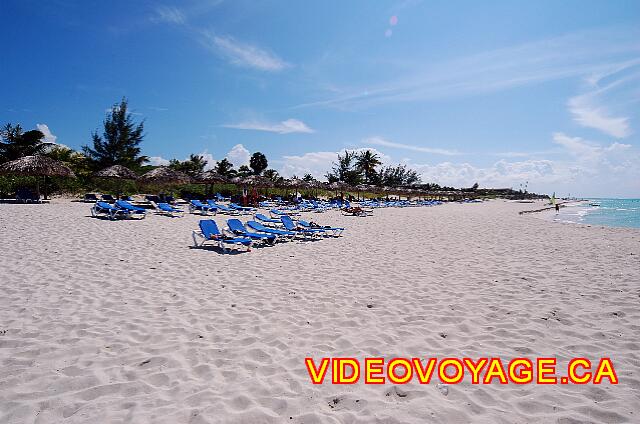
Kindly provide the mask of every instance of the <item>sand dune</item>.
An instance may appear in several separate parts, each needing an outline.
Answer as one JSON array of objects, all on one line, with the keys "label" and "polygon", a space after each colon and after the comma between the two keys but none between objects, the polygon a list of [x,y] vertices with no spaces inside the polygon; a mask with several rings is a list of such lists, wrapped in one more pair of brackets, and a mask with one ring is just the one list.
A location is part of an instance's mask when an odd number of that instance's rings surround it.
[{"label": "sand dune", "polygon": [[[308,215],[322,224],[339,224],[349,228],[341,238],[255,249],[248,254],[222,255],[210,249],[191,249],[190,231],[197,226],[198,215],[175,218],[152,216],[140,221],[106,221],[89,217],[89,205],[57,199],[48,205],[0,205],[0,423],[451,423],[479,422],[494,423],[640,422],[640,231],[559,224],[516,214],[520,209],[538,207],[497,201],[480,204],[453,204],[436,207],[376,210],[372,218],[345,217],[335,212]],[[311,385],[304,363],[305,356],[406,357],[555,356],[560,361],[579,356],[612,358],[620,380],[620,385],[473,385],[468,382],[443,388],[437,385]]]}]

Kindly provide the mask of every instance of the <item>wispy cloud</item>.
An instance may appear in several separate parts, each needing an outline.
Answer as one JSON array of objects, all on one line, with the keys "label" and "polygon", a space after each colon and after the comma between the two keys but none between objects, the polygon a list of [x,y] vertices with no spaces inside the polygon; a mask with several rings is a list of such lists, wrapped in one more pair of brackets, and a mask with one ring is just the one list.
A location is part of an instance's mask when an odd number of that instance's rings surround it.
[{"label": "wispy cloud", "polygon": [[570,112],[573,114],[575,121],[584,126],[597,129],[607,134],[617,138],[623,138],[628,136],[631,132],[628,117],[613,117],[603,106],[595,106],[590,95],[582,95],[571,98],[568,103]]},{"label": "wispy cloud", "polygon": [[288,119],[279,123],[267,123],[256,121],[250,121],[233,124],[222,125],[227,128],[231,128],[247,130],[253,130],[271,132],[282,134],[297,133],[314,133],[313,129],[309,127],[303,122],[296,119]]},{"label": "wispy cloud", "polygon": [[[637,89],[640,76],[640,59],[636,59],[617,64],[600,72],[587,76],[585,80],[589,88],[587,92],[571,98],[568,102],[568,108],[573,117],[574,121],[583,126],[596,129],[616,138],[625,138],[631,134],[630,120],[628,116],[616,116],[609,110],[611,105],[618,103],[624,103],[625,99],[629,99],[634,87]],[[610,96],[613,91],[616,96]]]},{"label": "wispy cloud", "polygon": [[443,155],[459,155],[460,153],[454,150],[413,145],[393,142],[384,139],[380,137],[371,137],[362,141],[363,144],[380,146],[392,148],[401,149],[419,152]]},{"label": "wispy cloud", "polygon": [[618,59],[623,55],[637,55],[640,51],[640,45],[633,38],[639,31],[630,30],[623,33],[602,31],[581,32],[476,54],[441,63],[425,63],[418,57],[411,70],[398,78],[368,86],[354,87],[345,94],[302,104],[294,107],[329,106],[347,109],[355,109],[396,102],[425,101],[494,92],[520,86],[528,85],[570,77],[581,77],[603,73],[625,60]]},{"label": "wispy cloud", "polygon": [[275,54],[257,46],[237,40],[233,37],[216,35],[208,31],[201,31],[205,45],[215,52],[228,60],[232,64],[238,66],[252,68],[265,71],[275,72],[280,71],[286,68],[290,65]]},{"label": "wispy cloud", "polygon": [[186,23],[186,17],[184,13],[176,7],[162,5],[155,8],[153,16],[151,16],[150,20],[155,23],[168,23],[181,25]]}]

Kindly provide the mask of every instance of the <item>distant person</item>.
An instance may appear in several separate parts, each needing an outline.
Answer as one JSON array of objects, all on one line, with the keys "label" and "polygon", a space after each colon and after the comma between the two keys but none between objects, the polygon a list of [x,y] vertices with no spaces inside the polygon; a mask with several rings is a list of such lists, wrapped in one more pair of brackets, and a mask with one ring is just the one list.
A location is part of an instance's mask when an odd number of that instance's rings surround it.
[{"label": "distant person", "polygon": [[558,203],[555,204],[555,208],[557,215],[559,212],[560,208]]}]

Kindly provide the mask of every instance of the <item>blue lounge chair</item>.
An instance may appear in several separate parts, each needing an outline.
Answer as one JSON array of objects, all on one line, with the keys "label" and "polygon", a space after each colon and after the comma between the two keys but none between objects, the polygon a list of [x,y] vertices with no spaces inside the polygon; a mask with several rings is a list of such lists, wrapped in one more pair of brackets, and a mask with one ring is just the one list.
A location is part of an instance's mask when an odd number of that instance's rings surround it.
[{"label": "blue lounge chair", "polygon": [[97,197],[95,193],[85,193],[83,200],[83,202],[88,203],[94,203],[98,201],[99,200]]},{"label": "blue lounge chair", "polygon": [[312,238],[317,236],[321,236],[323,232],[312,229],[308,229],[295,225],[293,221],[290,216],[285,215],[281,216],[281,220],[286,230],[295,232],[299,235],[301,235],[305,238]]},{"label": "blue lounge chair", "polygon": [[132,205],[132,204],[124,200],[119,200],[115,202],[115,206],[121,209],[127,210],[129,212],[129,216],[138,215],[140,215],[142,220],[146,217],[146,209]]},{"label": "blue lounge chair", "polygon": [[216,193],[215,196],[217,201],[221,202],[225,201],[229,201],[230,199],[229,197],[225,197],[220,193]]},{"label": "blue lounge chair", "polygon": [[320,226],[314,226],[310,223],[306,221],[302,220],[298,220],[298,223],[301,227],[309,229],[318,229],[326,231],[324,232],[329,232],[333,233],[331,235],[335,237],[339,237],[345,229],[345,228],[340,227]]},{"label": "blue lounge chair", "polygon": [[257,213],[255,216],[256,220],[260,221],[263,225],[272,226],[282,226],[282,222],[280,219],[276,219],[270,218],[263,214]]},{"label": "blue lounge chair", "polygon": [[252,213],[256,211],[256,209],[251,207],[247,207],[241,206],[235,203],[230,203],[229,206],[231,208],[242,213],[248,214]]},{"label": "blue lounge chair", "polygon": [[161,214],[174,217],[177,216],[182,216],[184,215],[184,211],[182,209],[176,208],[172,206],[167,203],[159,203],[156,205],[156,209],[159,214]]},{"label": "blue lounge chair", "polygon": [[244,226],[240,220],[236,219],[227,219],[227,224],[232,233],[238,236],[244,237],[248,237],[255,240],[259,240],[265,243],[271,244],[275,243],[276,236],[272,234],[257,233],[248,231]]},{"label": "blue lounge chair", "polygon": [[270,213],[273,218],[279,218],[283,216],[288,216],[299,215],[301,214],[297,211],[293,210],[286,210],[272,209],[271,208]]},{"label": "blue lounge chair", "polygon": [[108,194],[102,194],[101,197],[102,201],[109,203],[113,203],[115,202],[115,198],[112,195]]},{"label": "blue lounge chair", "polygon": [[267,227],[260,223],[256,221],[248,221],[247,224],[248,227],[256,231],[274,235],[280,239],[286,239],[291,240],[295,237],[297,233],[292,231],[282,230]]},{"label": "blue lounge chair", "polygon": [[213,212],[214,216],[217,212],[217,207],[211,205],[205,204],[204,204],[199,200],[195,200],[195,199],[190,201],[189,205],[189,209],[192,214],[195,211],[201,211],[199,212],[203,215],[207,215],[209,212]]},{"label": "blue lounge chair", "polygon": [[207,200],[207,203],[209,206],[217,208],[217,212],[224,213],[232,215],[238,215],[240,212],[227,206],[220,204],[219,204],[212,200]]},{"label": "blue lounge chair", "polygon": [[102,215],[106,215],[109,219],[113,220],[118,217],[122,217],[126,218],[130,212],[125,209],[113,206],[105,202],[99,201],[91,208],[91,215],[95,217]]},{"label": "blue lounge chair", "polygon": [[[192,232],[192,236],[195,246],[202,246],[208,242],[215,242],[223,251],[228,252],[229,250],[229,246],[241,246],[245,246],[249,252],[252,245],[252,238],[228,236],[220,231],[215,221],[211,220],[199,220],[199,230],[195,230]],[[200,241],[197,239],[203,239]]]}]

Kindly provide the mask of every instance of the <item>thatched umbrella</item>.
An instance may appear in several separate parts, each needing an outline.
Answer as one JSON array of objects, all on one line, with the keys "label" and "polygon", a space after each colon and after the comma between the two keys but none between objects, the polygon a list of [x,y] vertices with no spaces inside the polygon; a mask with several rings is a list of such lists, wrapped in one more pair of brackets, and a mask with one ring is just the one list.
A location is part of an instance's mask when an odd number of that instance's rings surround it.
[{"label": "thatched umbrella", "polygon": [[[47,200],[46,187],[46,177],[56,176],[76,178],[72,170],[62,163],[45,156],[37,155],[27,156],[0,165],[0,174],[9,175],[44,177],[45,188],[44,199]],[[36,189],[38,197],[40,196],[39,185],[39,181],[36,180],[37,184]]]},{"label": "thatched umbrella", "polygon": [[229,179],[221,174],[212,169],[212,170],[205,171],[196,176],[195,180],[197,182],[209,184],[221,183],[225,183],[229,181]]},{"label": "thatched umbrella", "polygon": [[114,165],[103,169],[99,171],[94,174],[95,177],[104,178],[125,179],[134,180],[138,178],[138,175],[127,167],[120,165]]},{"label": "thatched umbrella", "polygon": [[184,173],[165,166],[161,166],[146,173],[140,177],[140,180],[150,183],[161,184],[187,184],[191,182],[191,177]]},{"label": "thatched umbrella", "polygon": [[283,181],[283,185],[288,189],[289,188],[293,188],[296,192],[301,188],[308,188],[309,184],[305,181],[299,178],[295,177]]},{"label": "thatched umbrella", "polygon": [[205,185],[205,195],[209,194],[209,189],[208,185],[211,184],[211,186],[218,183],[228,183],[229,179],[223,175],[212,169],[207,171],[202,172],[196,176],[194,182]]},{"label": "thatched umbrella", "polygon": [[358,200],[360,200],[360,193],[364,191],[365,192],[371,188],[371,186],[367,184],[360,184],[354,187],[357,190],[358,194]]},{"label": "thatched umbrella", "polygon": [[[138,175],[127,167],[120,165],[113,165],[99,171],[94,174],[95,177],[108,179],[119,180],[134,180],[138,179]],[[118,191],[117,196],[118,198],[122,190],[121,184],[118,184]]]},{"label": "thatched umbrella", "polygon": [[[339,181],[331,182],[328,186],[330,189],[335,191],[337,197],[338,192],[342,193],[344,189],[348,189],[349,185],[347,183]],[[341,198],[343,197],[342,195]]]},{"label": "thatched umbrella", "polygon": [[273,187],[274,185],[273,181],[265,177],[258,175],[251,175],[240,180],[242,184],[257,187],[262,187],[264,188],[269,187]]}]

